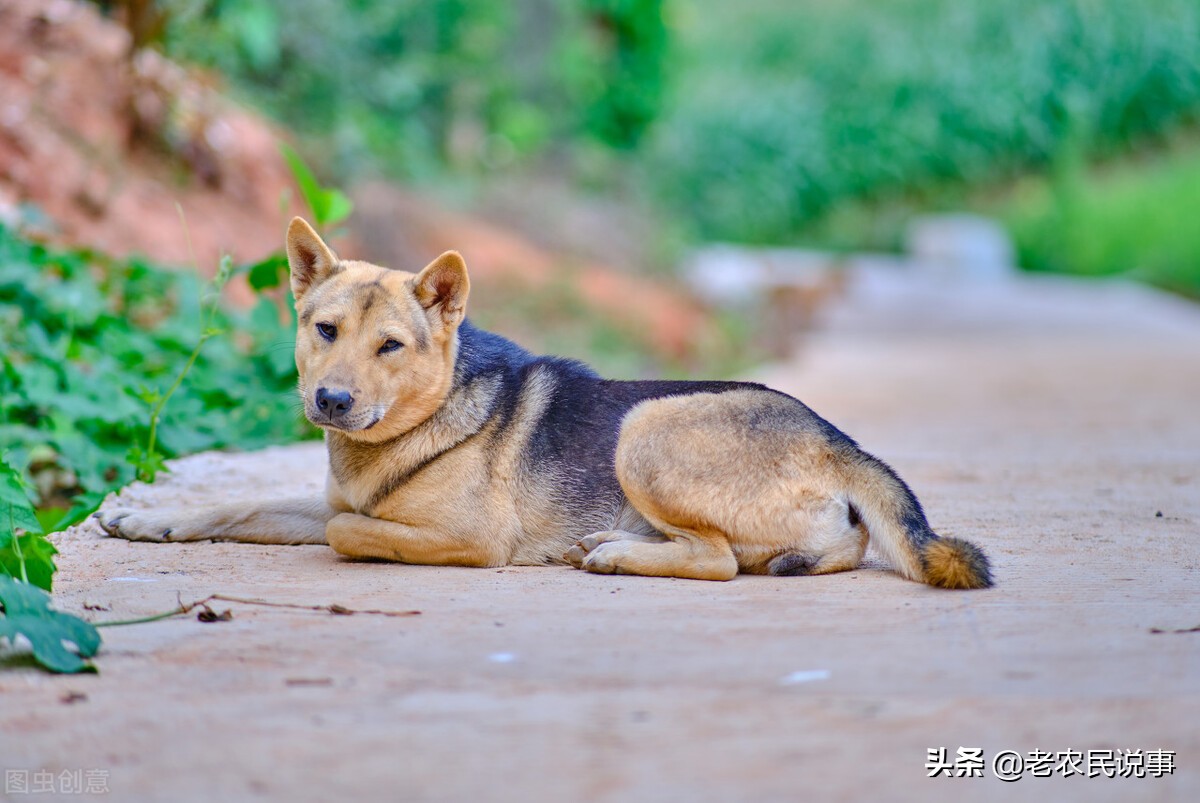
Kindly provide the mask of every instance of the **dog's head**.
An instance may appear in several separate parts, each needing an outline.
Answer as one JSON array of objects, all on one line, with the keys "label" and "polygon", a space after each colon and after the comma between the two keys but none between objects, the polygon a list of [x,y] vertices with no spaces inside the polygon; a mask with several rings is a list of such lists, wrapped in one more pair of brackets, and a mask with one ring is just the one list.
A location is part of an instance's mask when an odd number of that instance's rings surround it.
[{"label": "dog's head", "polygon": [[455,333],[464,316],[469,284],[465,264],[457,252],[444,253],[417,274],[391,270],[365,262],[340,260],[309,225],[301,218],[294,218],[287,232],[287,252],[298,321],[296,361],[306,416],[312,423],[362,441],[380,441],[410,430],[438,410],[451,386],[455,355]]}]

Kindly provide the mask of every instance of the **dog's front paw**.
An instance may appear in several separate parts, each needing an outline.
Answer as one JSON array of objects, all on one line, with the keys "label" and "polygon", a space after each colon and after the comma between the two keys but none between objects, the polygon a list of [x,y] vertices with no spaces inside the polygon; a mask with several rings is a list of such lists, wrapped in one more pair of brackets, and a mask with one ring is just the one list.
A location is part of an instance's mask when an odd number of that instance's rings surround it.
[{"label": "dog's front paw", "polygon": [[171,541],[174,530],[171,523],[171,517],[146,511],[140,511],[119,508],[97,512],[93,516],[108,535],[129,540],[158,542]]},{"label": "dog's front paw", "polygon": [[579,541],[568,549],[562,556],[564,560],[577,569],[582,568],[582,565],[589,551],[593,548],[595,544],[587,544],[588,537]]}]

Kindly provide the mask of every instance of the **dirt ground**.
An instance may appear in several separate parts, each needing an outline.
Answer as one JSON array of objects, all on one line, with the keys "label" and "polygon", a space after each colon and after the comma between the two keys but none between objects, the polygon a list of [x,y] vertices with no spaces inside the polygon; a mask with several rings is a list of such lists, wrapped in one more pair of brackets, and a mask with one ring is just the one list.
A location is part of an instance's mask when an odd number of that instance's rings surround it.
[{"label": "dirt ground", "polygon": [[[144,615],[216,592],[281,602],[420,611],[420,616],[339,615],[232,604],[233,621],[205,624],[191,617],[105,630],[98,676],[54,677],[10,659],[0,678],[0,766],[22,773],[94,770],[116,800],[283,800],[758,801],[884,799],[1200,800],[1200,632],[1180,632],[1200,625],[1200,309],[1135,287],[1047,281],[962,285],[899,284],[883,273],[860,272],[820,332],[803,340],[793,361],[764,370],[758,377],[803,399],[889,462],[915,487],[939,531],[976,540],[993,558],[998,585],[983,592],[946,592],[902,580],[874,558],[855,572],[812,578],[741,577],[728,583],[588,575],[568,568],[459,569],[347,562],[325,548],[206,544],[135,544],[103,538],[90,526],[59,536],[58,606],[96,620]],[[128,488],[122,498],[132,505],[194,504],[320,488],[324,458],[318,445],[237,456],[201,455],[181,462],[157,486]],[[992,758],[1002,751],[1174,750],[1174,774],[1164,777],[995,777]],[[927,777],[928,749],[945,747],[952,763],[960,747],[982,749],[984,777]]]}]

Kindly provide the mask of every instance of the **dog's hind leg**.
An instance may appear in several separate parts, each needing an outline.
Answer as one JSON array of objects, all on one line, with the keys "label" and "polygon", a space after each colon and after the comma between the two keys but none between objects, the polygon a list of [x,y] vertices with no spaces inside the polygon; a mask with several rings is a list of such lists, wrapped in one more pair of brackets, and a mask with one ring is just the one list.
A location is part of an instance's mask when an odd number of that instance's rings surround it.
[{"label": "dog's hind leg", "polygon": [[579,566],[593,572],[644,574],[707,579],[730,579],[739,571],[780,574],[822,573],[853,568],[861,557],[867,539],[835,478],[839,457],[820,421],[794,399],[764,390],[748,388],[717,394],[703,393],[654,399],[637,406],[624,418],[615,457],[615,471],[628,501],[653,528],[667,537],[662,543],[604,539],[588,551],[586,540],[577,546],[586,553]]},{"label": "dog's hind leg", "polygon": [[628,541],[652,544],[660,544],[667,541],[665,536],[654,534],[648,535],[615,529],[594,533],[582,539],[568,550],[563,556],[564,560],[577,568],[582,568],[586,556],[602,544],[617,541]]},{"label": "dog's hind leg", "polygon": [[[729,579],[737,573],[737,564],[724,539],[704,539],[693,533],[666,523],[662,518],[652,522],[627,498],[611,529],[594,533],[581,539],[562,556],[566,561],[577,568],[596,573],[614,573],[680,577],[694,579]],[[623,485],[628,481],[622,476]]]},{"label": "dog's hind leg", "polygon": [[[664,537],[640,536],[624,533],[619,537],[603,540],[585,552],[586,544],[593,543],[591,535],[568,551],[568,560],[573,562],[572,557],[576,550],[583,554],[577,565],[588,572],[610,574],[631,574],[713,580],[729,580],[737,574],[738,565],[726,539],[706,537],[680,529],[670,528],[675,531]],[[599,533],[604,537],[610,533]]]}]

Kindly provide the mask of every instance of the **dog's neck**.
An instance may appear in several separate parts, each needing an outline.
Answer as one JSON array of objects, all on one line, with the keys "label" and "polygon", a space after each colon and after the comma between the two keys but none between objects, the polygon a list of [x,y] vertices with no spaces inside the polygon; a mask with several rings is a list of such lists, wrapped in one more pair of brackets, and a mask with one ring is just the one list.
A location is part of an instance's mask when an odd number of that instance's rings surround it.
[{"label": "dog's neck", "polygon": [[[380,442],[365,442],[333,430],[327,430],[326,441],[332,474],[355,508],[369,511],[380,497],[384,496],[429,462],[483,429],[497,413],[505,381],[535,357],[503,337],[478,329],[465,320],[456,334],[453,381],[443,402],[428,418],[409,430]],[[377,461],[386,453],[391,475],[382,481],[374,475]],[[373,476],[372,490],[359,499],[355,488],[368,476]]]},{"label": "dog's neck", "polygon": [[454,363],[454,378],[451,389],[451,394],[483,375],[519,370],[522,366],[536,359],[531,353],[504,337],[476,327],[469,319],[465,319],[457,330]]}]

